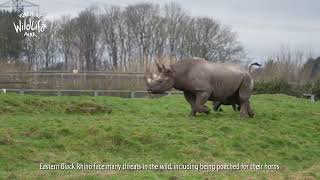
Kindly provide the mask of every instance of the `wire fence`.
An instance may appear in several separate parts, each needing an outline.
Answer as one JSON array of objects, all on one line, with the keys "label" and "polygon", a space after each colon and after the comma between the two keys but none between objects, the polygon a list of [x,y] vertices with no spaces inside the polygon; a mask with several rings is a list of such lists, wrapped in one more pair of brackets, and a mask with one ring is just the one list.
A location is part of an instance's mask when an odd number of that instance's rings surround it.
[{"label": "wire fence", "polygon": [[94,96],[114,96],[126,98],[139,98],[150,97],[148,98],[158,97],[166,95],[170,96],[171,95],[177,94],[181,94],[184,92],[178,91],[168,91],[162,94],[158,94],[158,95],[151,94],[146,91],[141,91],[121,90],[73,90],[53,89],[2,89],[3,94],[4,93],[8,93],[31,94],[35,95],[56,96],[77,96],[81,95]]},{"label": "wire fence", "polygon": [[[158,95],[152,95],[145,91],[146,87],[144,77],[144,73],[128,72],[112,72],[92,71],[74,72],[58,71],[30,72],[0,72],[0,88],[4,92],[13,92],[23,94],[29,94],[51,96],[62,96],[66,95],[77,96],[81,95],[96,96],[115,96],[127,98],[146,97],[154,97],[173,94],[180,94],[183,92],[177,91],[170,91],[166,94]],[[316,95],[310,94],[304,93],[303,96],[310,98],[313,103]]]},{"label": "wire fence", "polygon": [[145,90],[146,88],[144,77],[144,73],[135,73],[113,72],[90,71],[82,72],[78,72],[50,71],[43,72],[6,72],[0,73],[0,88],[3,89],[54,89],[80,89],[85,90],[87,89],[94,90]]}]

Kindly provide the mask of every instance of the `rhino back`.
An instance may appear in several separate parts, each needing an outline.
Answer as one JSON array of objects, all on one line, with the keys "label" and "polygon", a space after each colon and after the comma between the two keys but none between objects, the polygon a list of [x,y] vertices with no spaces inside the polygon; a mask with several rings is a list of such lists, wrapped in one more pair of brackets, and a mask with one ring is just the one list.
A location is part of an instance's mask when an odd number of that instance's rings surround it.
[{"label": "rhino back", "polygon": [[181,63],[172,65],[176,73],[176,81],[175,88],[180,90],[193,92],[202,91],[208,91],[212,92],[211,98],[216,100],[223,99],[231,95],[237,91],[241,83],[244,76],[247,72],[241,67],[230,64],[214,63],[210,63],[204,60],[200,60],[189,60],[189,62]]}]

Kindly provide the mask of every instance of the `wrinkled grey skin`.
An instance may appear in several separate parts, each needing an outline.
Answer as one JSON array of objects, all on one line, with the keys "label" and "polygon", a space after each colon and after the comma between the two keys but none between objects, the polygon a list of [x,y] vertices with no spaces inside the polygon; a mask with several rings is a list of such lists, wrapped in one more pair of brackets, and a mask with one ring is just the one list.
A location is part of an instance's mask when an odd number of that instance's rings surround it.
[{"label": "wrinkled grey skin", "polygon": [[[213,110],[216,111],[222,111],[221,105],[232,105],[234,111],[240,111],[240,103],[238,102],[236,97],[237,97],[235,93],[234,95],[233,95],[222,101],[214,101],[213,104]],[[252,63],[249,67],[248,73],[249,72],[250,74],[252,66],[257,66],[261,67],[261,64],[257,63]]]},{"label": "wrinkled grey skin", "polygon": [[166,91],[172,88],[183,91],[185,98],[191,106],[191,111],[190,115],[195,116],[197,112],[209,114],[209,108],[204,104],[208,101],[220,101],[222,102],[229,97],[234,96],[237,101],[240,105],[240,117],[253,117],[255,113],[251,110],[249,99],[252,93],[253,87],[253,80],[249,72],[242,68],[233,64],[219,63],[211,63],[205,60],[197,58],[198,59],[192,59],[180,61],[167,67],[163,66],[157,66],[160,73],[159,77],[154,74],[152,78],[146,77],[148,91],[154,94],[164,93]]}]

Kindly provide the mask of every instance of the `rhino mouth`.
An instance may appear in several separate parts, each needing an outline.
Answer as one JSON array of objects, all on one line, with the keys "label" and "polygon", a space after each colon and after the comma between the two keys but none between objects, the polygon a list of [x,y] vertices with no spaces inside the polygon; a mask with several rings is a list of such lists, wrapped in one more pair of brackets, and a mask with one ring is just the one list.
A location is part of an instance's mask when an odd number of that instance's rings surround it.
[{"label": "rhino mouth", "polygon": [[150,88],[148,88],[147,91],[148,93],[155,94],[161,94],[165,92],[158,90],[157,90]]},{"label": "rhino mouth", "polygon": [[153,92],[152,89],[148,88],[147,91],[148,93],[152,93]]},{"label": "rhino mouth", "polygon": [[152,88],[152,83],[156,82],[155,81],[156,78],[157,80],[158,76],[156,74],[152,74],[151,77],[149,77],[145,76],[145,78],[147,86],[147,92],[150,93],[155,94],[159,93],[158,90],[153,87]]}]

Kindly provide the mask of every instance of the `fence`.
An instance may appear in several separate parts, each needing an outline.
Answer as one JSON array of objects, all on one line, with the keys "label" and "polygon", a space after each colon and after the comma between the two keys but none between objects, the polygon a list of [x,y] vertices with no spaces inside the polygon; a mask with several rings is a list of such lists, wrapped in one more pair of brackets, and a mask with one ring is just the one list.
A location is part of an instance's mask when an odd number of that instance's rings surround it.
[{"label": "fence", "polygon": [[[61,71],[46,71],[44,72],[10,72],[0,73],[0,89],[6,89],[6,92],[17,92],[23,94],[52,95],[91,95],[95,96],[104,95],[125,97],[129,98],[136,97],[154,97],[158,95],[149,95],[145,90],[144,74],[142,73],[107,72],[87,71],[89,72],[75,72],[77,73]],[[314,101],[315,95],[307,95],[303,95],[309,97],[311,101]],[[182,92],[172,91],[171,94],[179,94]]]},{"label": "fence", "polygon": [[3,89],[2,91],[6,93],[15,92],[13,93],[25,94],[48,95],[54,96],[73,95],[77,95],[75,96],[82,95],[100,96],[102,95],[115,96],[127,98],[151,97],[157,97],[165,95],[182,94],[182,92],[180,91],[169,91],[163,94],[156,95],[150,94],[146,91],[142,91],[118,90],[72,90],[52,89]]},{"label": "fence", "polygon": [[64,72],[52,71],[50,72],[10,72],[0,73],[0,88],[15,89],[77,89],[104,90],[144,90],[146,89],[145,85],[144,74],[142,73],[100,72],[95,71],[85,72],[79,72],[75,73],[71,72]]}]

